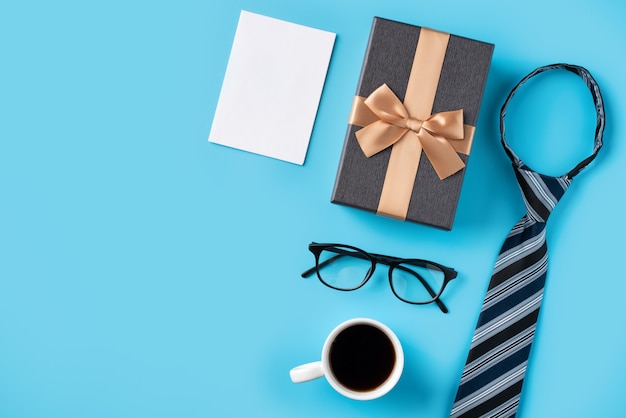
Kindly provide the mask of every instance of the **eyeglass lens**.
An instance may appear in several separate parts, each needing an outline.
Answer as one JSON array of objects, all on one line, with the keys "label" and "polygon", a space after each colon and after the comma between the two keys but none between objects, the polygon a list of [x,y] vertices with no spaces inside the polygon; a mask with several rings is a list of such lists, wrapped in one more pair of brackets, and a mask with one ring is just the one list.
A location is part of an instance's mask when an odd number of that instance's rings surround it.
[{"label": "eyeglass lens", "polygon": [[372,263],[366,254],[347,247],[335,246],[321,251],[318,260],[318,270],[319,278],[326,284],[331,287],[341,290],[351,290],[360,286],[367,278],[372,267]]},{"label": "eyeglass lens", "polygon": [[391,272],[391,284],[392,288],[398,297],[408,302],[421,303],[430,301],[434,299],[443,287],[445,278],[444,272],[436,266],[427,263],[423,266],[417,266],[406,263],[401,263],[393,268]]}]

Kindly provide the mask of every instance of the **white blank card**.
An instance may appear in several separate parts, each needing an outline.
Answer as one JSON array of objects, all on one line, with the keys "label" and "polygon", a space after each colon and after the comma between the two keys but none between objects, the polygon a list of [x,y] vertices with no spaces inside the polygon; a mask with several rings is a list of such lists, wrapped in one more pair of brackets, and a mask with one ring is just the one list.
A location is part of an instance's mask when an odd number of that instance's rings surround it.
[{"label": "white blank card", "polygon": [[208,141],[302,165],[304,162],[335,40],[335,33],[328,32],[248,12],[242,11],[240,17]]}]

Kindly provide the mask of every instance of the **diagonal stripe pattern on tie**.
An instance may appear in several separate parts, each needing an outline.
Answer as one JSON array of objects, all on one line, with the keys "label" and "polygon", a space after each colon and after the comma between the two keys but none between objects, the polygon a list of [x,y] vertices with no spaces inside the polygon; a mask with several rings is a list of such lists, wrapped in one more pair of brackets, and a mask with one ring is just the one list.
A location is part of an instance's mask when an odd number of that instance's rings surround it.
[{"label": "diagonal stripe pattern on tie", "polygon": [[532,342],[543,293],[547,269],[547,248],[545,236],[545,226],[548,217],[571,182],[567,177],[548,177],[520,167],[516,172],[524,197],[527,213],[513,228],[506,239],[496,262],[493,275],[483,304],[465,368],[452,412],[450,417],[480,417],[491,411],[492,417],[507,417],[515,414]]},{"label": "diagonal stripe pattern on tie", "polygon": [[[522,79],[505,100],[500,117],[501,139],[504,149],[513,162],[513,167],[524,198],[526,213],[509,233],[500,251],[481,311],[451,413],[451,418],[512,418],[516,415],[543,295],[547,272],[548,258],[546,239],[546,221],[571,183],[572,179],[595,158],[602,145],[602,138],[605,122],[604,106],[598,85],[588,71],[582,67],[566,64],[555,64],[538,68]],[[564,69],[581,77],[592,95],[596,112],[596,127],[593,153],[566,174],[558,178],[537,173],[524,164],[506,142],[504,120],[508,103],[515,93],[527,80],[536,75],[552,69]]]}]

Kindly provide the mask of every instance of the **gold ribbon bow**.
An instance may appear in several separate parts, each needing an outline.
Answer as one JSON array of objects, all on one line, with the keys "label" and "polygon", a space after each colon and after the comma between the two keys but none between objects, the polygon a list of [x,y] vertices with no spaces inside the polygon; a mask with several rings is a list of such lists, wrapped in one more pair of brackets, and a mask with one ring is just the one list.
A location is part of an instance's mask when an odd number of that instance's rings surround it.
[{"label": "gold ribbon bow", "polygon": [[416,138],[432,165],[441,180],[446,178],[459,171],[466,166],[448,140],[460,140],[464,138],[463,110],[458,110],[438,113],[430,116],[424,120],[420,120],[411,116],[404,105],[387,85],[383,84],[365,99],[364,103],[378,119],[356,132],[357,140],[366,157],[368,158],[393,145],[410,132],[414,133]]}]

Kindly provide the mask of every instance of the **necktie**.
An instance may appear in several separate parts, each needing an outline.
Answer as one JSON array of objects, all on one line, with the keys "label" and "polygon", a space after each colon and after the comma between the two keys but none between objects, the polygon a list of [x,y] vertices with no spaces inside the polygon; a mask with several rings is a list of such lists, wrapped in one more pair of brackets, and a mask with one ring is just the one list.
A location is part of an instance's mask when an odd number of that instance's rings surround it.
[{"label": "necktie", "polygon": [[[524,198],[526,213],[510,232],[505,241],[496,262],[494,270],[480,314],[451,414],[453,418],[476,418],[481,417],[497,418],[514,417],[517,411],[525,373],[541,304],[546,276],[548,259],[545,230],[548,217],[570,184],[574,176],[592,161],[601,147],[604,127],[604,110],[602,98],[597,84],[589,72],[582,67],[565,64],[555,64],[536,69],[521,80],[508,96],[501,110],[500,121],[501,140],[506,153],[510,158]],[[552,69],[564,69],[580,76],[590,91],[595,104],[597,120],[593,153],[565,175],[554,177],[537,173],[522,162],[506,142],[504,120],[508,103],[520,87],[531,77]]]}]

